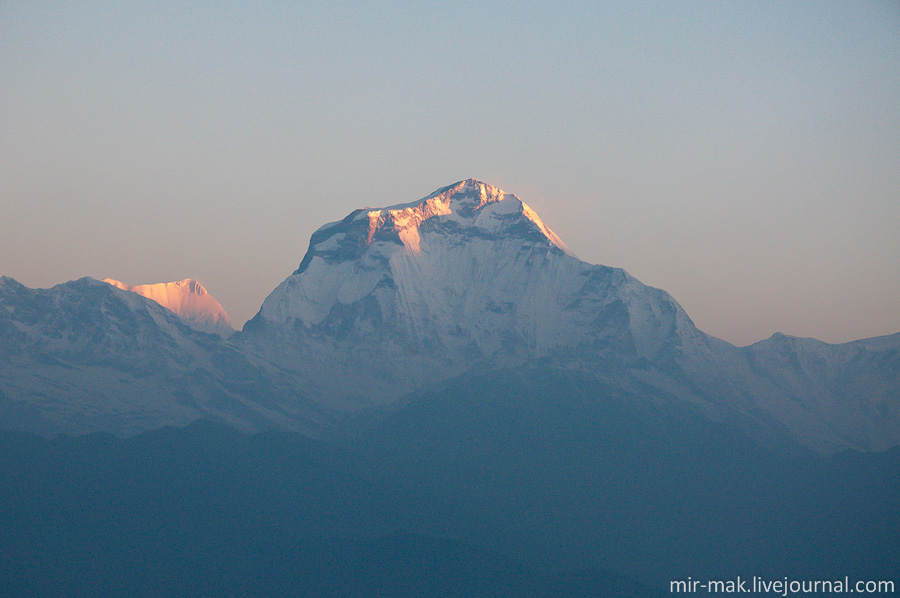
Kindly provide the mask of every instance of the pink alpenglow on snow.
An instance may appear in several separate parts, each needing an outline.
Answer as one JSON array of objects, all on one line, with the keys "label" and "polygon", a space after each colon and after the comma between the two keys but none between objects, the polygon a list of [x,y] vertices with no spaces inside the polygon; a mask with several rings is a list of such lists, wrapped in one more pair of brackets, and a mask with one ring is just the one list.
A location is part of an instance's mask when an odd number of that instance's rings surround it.
[{"label": "pink alpenglow on snow", "polygon": [[228,336],[234,331],[229,317],[219,302],[196,280],[186,279],[175,282],[139,285],[132,286],[107,277],[104,282],[123,290],[133,292],[156,302],[178,315],[190,326],[197,330]]}]

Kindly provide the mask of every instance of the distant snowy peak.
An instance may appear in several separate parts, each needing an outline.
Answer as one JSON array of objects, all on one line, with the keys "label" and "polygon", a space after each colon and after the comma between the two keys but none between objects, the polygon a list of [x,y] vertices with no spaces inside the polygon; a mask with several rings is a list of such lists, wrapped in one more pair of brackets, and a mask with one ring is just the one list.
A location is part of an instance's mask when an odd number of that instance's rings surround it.
[{"label": "distant snowy peak", "polygon": [[152,300],[180,316],[188,325],[198,330],[228,336],[234,331],[229,317],[218,301],[196,280],[186,279],[175,282],[139,285],[132,286],[107,277],[102,281],[122,290],[132,292]]},{"label": "distant snowy peak", "polygon": [[66,359],[75,356],[80,360],[92,363],[118,357],[123,351],[138,348],[157,354],[161,344],[170,348],[183,342],[190,343],[193,335],[188,322],[157,303],[135,293],[125,292],[95,279],[86,277],[44,289],[31,289],[9,278],[0,280],[0,342],[10,354],[35,349]]}]

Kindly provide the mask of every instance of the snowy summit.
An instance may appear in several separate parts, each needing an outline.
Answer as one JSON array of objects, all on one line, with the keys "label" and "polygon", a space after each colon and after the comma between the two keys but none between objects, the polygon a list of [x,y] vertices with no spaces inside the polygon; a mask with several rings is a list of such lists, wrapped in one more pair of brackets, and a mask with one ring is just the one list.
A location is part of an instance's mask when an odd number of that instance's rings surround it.
[{"label": "snowy summit", "polygon": [[[381,209],[365,209],[355,212],[348,217],[351,221],[367,224],[365,244],[370,245],[376,239],[389,240],[396,237],[410,253],[420,254],[420,240],[419,229],[430,220],[436,218],[445,226],[449,225],[493,235],[503,234],[507,230],[518,227],[520,233],[531,233],[539,241],[541,236],[550,244],[561,249],[567,253],[571,253],[558,236],[546,226],[532,209],[515,195],[506,193],[498,188],[474,179],[468,179],[438,190],[422,200]],[[326,234],[334,226],[346,223],[346,219],[322,228],[317,232]]]},{"label": "snowy summit", "polygon": [[616,344],[632,356],[652,358],[675,337],[697,332],[684,312],[665,292],[644,286],[621,269],[590,265],[576,258],[557,235],[520,198],[480,181],[469,179],[441,188],[421,200],[382,208],[362,208],[316,231],[297,270],[271,293],[256,316],[244,330],[253,336],[293,334],[300,345],[317,338],[352,343],[353,351],[368,345],[372,353],[396,363],[411,354],[429,354],[445,362],[469,363],[482,358],[535,358],[561,347],[579,347],[604,352]]},{"label": "snowy summit", "polygon": [[133,292],[156,302],[173,312],[193,328],[200,331],[219,334],[226,337],[234,331],[229,317],[219,302],[196,280],[188,279],[174,282],[138,285],[133,286],[107,277],[103,281],[122,290]]}]

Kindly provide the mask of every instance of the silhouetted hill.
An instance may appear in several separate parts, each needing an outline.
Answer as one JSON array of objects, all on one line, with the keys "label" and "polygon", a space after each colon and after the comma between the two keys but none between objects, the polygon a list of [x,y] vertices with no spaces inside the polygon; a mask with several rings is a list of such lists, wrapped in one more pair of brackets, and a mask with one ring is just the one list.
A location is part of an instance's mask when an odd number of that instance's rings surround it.
[{"label": "silhouetted hill", "polygon": [[123,440],[105,434],[47,440],[18,432],[3,432],[0,442],[0,509],[3,558],[0,581],[8,596],[167,595],[475,596],[646,595],[668,591],[668,579],[733,576],[891,578],[900,562],[900,453],[822,455],[797,448],[795,454],[765,449],[725,424],[713,425],[695,414],[665,409],[538,373],[521,371],[515,380],[474,380],[471,385],[423,396],[351,440],[334,445],[283,431],[248,435],[209,422],[154,431]]}]

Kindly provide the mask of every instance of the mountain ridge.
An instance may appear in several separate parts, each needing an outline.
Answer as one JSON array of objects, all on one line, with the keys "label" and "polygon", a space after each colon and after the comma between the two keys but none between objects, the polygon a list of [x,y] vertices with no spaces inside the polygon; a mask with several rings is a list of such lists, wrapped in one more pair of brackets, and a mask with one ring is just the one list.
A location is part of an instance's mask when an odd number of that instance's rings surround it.
[{"label": "mountain ridge", "polygon": [[[589,265],[578,260],[530,208],[515,196],[472,178],[440,189],[420,201],[387,208],[366,208],[352,212],[347,218],[316,230],[298,269],[268,296],[256,317],[249,322],[250,333],[262,319],[284,325],[293,321],[308,329],[329,325],[329,315],[368,297],[374,297],[376,313],[358,315],[406,328],[405,333],[421,344],[427,339],[446,346],[448,338],[475,321],[517,310],[514,333],[541,347],[560,344],[576,336],[571,329],[554,332],[538,322],[550,311],[575,310],[579,292],[584,286],[633,287],[625,290],[635,297],[649,290],[621,269]],[[666,292],[657,290],[659,305],[643,307],[657,317],[667,303],[682,324],[694,328],[688,316]],[[469,339],[489,354],[500,349],[498,339],[478,338],[478,332],[469,329]],[[443,330],[426,331],[428,320]],[[639,318],[636,307],[628,315],[633,319]],[[568,304],[554,307],[546,304],[562,301]],[[652,347],[636,349],[652,355]],[[475,325],[487,329],[488,321]],[[521,309],[515,304],[530,302]],[[346,323],[348,314],[338,316]]]},{"label": "mountain ridge", "polygon": [[[184,425],[203,417],[245,430],[264,429],[275,426],[290,429],[304,429],[295,415],[291,420],[271,404],[272,396],[288,392],[275,372],[264,372],[265,365],[216,334],[195,330],[182,318],[155,301],[86,276],[48,289],[30,289],[8,278],[0,284],[0,420],[2,427],[27,429],[43,434],[105,432],[126,436],[168,425]],[[256,392],[255,400],[249,400],[248,384]]]},{"label": "mountain ridge", "polygon": [[234,332],[230,318],[221,305],[198,281],[189,278],[174,282],[136,285],[129,285],[111,278],[104,278],[104,282],[125,291],[130,291],[153,300],[182,318],[192,327],[198,330],[227,336]]},{"label": "mountain ridge", "polygon": [[[229,339],[199,335],[166,308],[108,284],[107,301],[97,301],[97,282],[85,279],[54,287],[56,292],[29,290],[8,278],[0,280],[3,401],[12,414],[25,410],[39,419],[56,411],[72,414],[89,427],[91,409],[101,409],[105,423],[97,429],[130,433],[162,423],[167,409],[176,409],[179,422],[208,416],[248,430],[275,427],[326,437],[414,398],[422,390],[450,384],[465,388],[466,377],[531,367],[577,372],[626,395],[644,397],[661,405],[686,405],[712,420],[732,421],[764,438],[786,435],[823,453],[852,448],[859,450],[882,450],[900,444],[900,334],[836,345],[776,335],[747,347],[738,347],[698,330],[684,309],[666,291],[646,286],[622,269],[578,260],[521,199],[473,178],[441,188],[418,201],[388,207],[356,209],[345,218],[317,229],[298,268],[269,294],[255,317]],[[101,368],[112,389],[100,391],[94,384],[78,389],[78,368]],[[47,379],[88,402],[80,407],[42,380]],[[85,387],[102,396],[102,409],[85,397]],[[115,397],[122,392],[139,398],[117,407]],[[141,407],[158,415],[137,415]],[[58,412],[51,418],[64,427]]]}]

